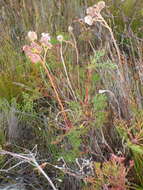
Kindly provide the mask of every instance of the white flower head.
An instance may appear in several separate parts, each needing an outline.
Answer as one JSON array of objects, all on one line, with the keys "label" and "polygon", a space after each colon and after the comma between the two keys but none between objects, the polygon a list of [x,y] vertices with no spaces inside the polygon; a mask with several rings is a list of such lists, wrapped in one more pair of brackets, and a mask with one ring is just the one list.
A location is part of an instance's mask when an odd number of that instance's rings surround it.
[{"label": "white flower head", "polygon": [[48,41],[52,40],[51,39],[51,37],[49,33],[42,33],[41,35],[43,36],[40,38],[43,38],[47,40]]},{"label": "white flower head", "polygon": [[62,35],[58,35],[57,38],[58,41],[62,42],[64,39],[64,37]]},{"label": "white flower head", "polygon": [[94,21],[93,22],[93,18],[89,15],[84,17],[84,22],[89,25],[92,26]]},{"label": "white flower head", "polygon": [[37,40],[37,33],[33,31],[29,31],[27,35],[29,39],[29,40],[33,42],[33,41]]},{"label": "white flower head", "polygon": [[86,14],[88,15],[92,15],[90,14],[93,13],[93,7],[88,7],[86,10]]},{"label": "white flower head", "polygon": [[40,42],[41,44],[49,49],[53,48],[52,47],[52,45],[50,41],[51,39],[51,37],[49,33],[42,33],[41,36]]}]

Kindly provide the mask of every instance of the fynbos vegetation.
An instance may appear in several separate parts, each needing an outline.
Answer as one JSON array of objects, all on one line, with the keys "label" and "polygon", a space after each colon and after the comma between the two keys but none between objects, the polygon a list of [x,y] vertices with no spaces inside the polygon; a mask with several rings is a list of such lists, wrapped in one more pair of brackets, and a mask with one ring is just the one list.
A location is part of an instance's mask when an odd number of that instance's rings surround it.
[{"label": "fynbos vegetation", "polygon": [[88,1],[75,0],[71,1],[61,0],[57,1],[43,0],[25,0],[21,1],[1,1],[0,9],[1,13],[0,22],[1,26],[0,69],[0,168],[1,174],[0,178],[1,184],[17,184],[16,178],[27,189],[79,190],[123,190],[134,189],[138,190],[143,188],[143,174],[142,170],[143,160],[143,86],[142,66],[143,56],[143,43],[142,34],[143,4],[141,0],[109,1]]}]

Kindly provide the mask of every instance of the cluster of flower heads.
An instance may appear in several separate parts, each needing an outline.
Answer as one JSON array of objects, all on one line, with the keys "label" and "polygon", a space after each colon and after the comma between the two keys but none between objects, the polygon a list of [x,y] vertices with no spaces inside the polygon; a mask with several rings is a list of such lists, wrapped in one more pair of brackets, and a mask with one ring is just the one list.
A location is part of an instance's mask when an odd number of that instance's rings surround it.
[{"label": "cluster of flower heads", "polygon": [[[45,48],[47,50],[52,48],[53,46],[51,42],[51,37],[49,33],[42,33],[41,36],[40,40],[38,42],[38,37],[36,32],[32,31],[29,31],[27,35],[27,36],[31,43],[29,44],[31,45],[25,45],[23,46],[23,50],[28,58],[29,58],[32,63],[37,63],[42,61],[42,53]],[[61,35],[57,36],[57,40],[61,42],[62,40],[63,42],[63,37],[64,36]]]},{"label": "cluster of flower heads", "polygon": [[29,31],[27,36],[31,43],[29,44],[31,45],[27,45],[23,46],[23,50],[28,58],[30,59],[32,63],[42,62],[40,61],[42,61],[41,54],[43,50],[44,47],[48,47],[46,48],[50,49],[52,48],[52,44],[50,42],[51,39],[49,33],[43,33],[41,34],[41,38],[38,44],[38,41],[37,43],[38,38],[37,33],[33,31]]},{"label": "cluster of flower heads", "polygon": [[[53,47],[51,41],[51,35],[50,37],[49,33],[42,33],[39,41],[37,41],[38,39],[37,33],[33,31],[29,31],[27,36],[31,43],[32,44],[23,46],[23,51],[24,51],[26,55],[31,61],[33,63],[41,62],[42,60],[41,54],[44,48],[45,49],[51,49]],[[86,13],[87,14],[84,18],[84,22],[89,25],[93,25],[95,21],[96,21],[100,18],[102,18],[101,13],[100,15],[101,10],[105,7],[105,2],[103,1],[98,2],[98,3],[91,7],[87,8]],[[64,41],[64,39],[62,35],[58,35],[57,38],[58,41],[60,42]],[[71,33],[73,30],[73,29],[70,25],[67,30]]]},{"label": "cluster of flower heads", "polygon": [[100,17],[101,19],[101,13],[100,15],[101,10],[105,7],[105,2],[103,1],[101,1],[91,7],[88,7],[86,11],[86,15],[87,14],[84,18],[84,22],[89,25],[92,26],[96,20],[97,21]]}]

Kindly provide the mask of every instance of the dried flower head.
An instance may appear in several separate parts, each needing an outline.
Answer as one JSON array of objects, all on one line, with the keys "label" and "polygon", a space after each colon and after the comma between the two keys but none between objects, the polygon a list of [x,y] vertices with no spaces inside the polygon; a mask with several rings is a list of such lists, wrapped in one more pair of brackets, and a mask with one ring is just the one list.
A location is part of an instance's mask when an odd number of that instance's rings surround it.
[{"label": "dried flower head", "polygon": [[84,22],[89,25],[92,26],[94,21],[93,20],[92,16],[89,15],[84,17]]},{"label": "dried flower head", "polygon": [[58,35],[57,38],[58,41],[62,42],[64,39],[64,37],[62,35]]},{"label": "dried flower head", "polygon": [[103,1],[101,1],[99,2],[93,6],[94,10],[95,16],[100,16],[101,9],[102,10],[105,6],[105,2]]},{"label": "dried flower head", "polygon": [[99,2],[93,6],[92,7],[88,7],[86,11],[87,16],[90,16],[95,19],[97,17],[102,16],[100,14],[101,10],[105,7],[105,2],[103,1],[101,1]]},{"label": "dried flower head", "polygon": [[73,32],[73,27],[71,26],[68,27],[68,32]]},{"label": "dried flower head", "polygon": [[101,11],[104,7],[105,9],[105,2],[103,1],[99,1],[97,5],[98,5],[98,6]]},{"label": "dried flower head", "polygon": [[33,41],[37,40],[37,33],[33,31],[29,31],[27,35],[29,40],[33,42]]}]

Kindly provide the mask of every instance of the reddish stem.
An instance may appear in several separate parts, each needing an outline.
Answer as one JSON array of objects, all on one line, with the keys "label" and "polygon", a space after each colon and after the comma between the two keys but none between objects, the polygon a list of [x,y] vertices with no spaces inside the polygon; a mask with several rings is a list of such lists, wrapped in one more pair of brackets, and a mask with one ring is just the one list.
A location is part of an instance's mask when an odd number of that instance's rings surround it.
[{"label": "reddish stem", "polygon": [[41,63],[46,72],[51,84],[53,88],[58,102],[61,108],[62,116],[63,114],[64,121],[66,125],[66,128],[64,129],[69,130],[72,126],[70,120],[68,119],[64,109],[64,107],[57,91],[56,86],[52,77],[49,71],[46,66],[45,62],[43,60]]}]

